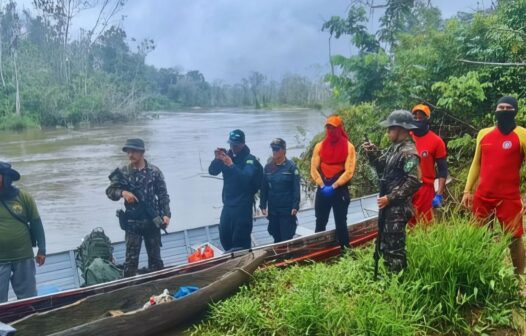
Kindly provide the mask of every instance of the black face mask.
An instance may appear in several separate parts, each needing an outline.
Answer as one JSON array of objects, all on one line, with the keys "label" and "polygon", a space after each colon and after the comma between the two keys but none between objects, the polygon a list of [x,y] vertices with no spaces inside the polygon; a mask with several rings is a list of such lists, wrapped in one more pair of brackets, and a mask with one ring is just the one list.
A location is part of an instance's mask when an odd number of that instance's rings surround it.
[{"label": "black face mask", "polygon": [[428,133],[428,132],[430,128],[430,124],[428,119],[418,120],[420,121],[415,120],[413,123],[418,127],[417,129],[413,129],[413,134],[419,137],[423,136]]},{"label": "black face mask", "polygon": [[502,133],[506,135],[508,134],[515,129],[516,125],[515,122],[515,118],[516,112],[513,110],[507,110],[505,111],[496,111],[495,114],[497,122],[497,126],[498,128]]}]

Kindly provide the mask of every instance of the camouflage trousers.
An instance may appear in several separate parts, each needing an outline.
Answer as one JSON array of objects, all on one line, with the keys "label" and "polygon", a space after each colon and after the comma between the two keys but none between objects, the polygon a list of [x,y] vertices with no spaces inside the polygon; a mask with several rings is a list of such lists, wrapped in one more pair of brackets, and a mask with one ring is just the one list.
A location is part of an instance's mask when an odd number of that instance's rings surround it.
[{"label": "camouflage trousers", "polygon": [[381,237],[380,246],[380,251],[386,266],[391,272],[397,273],[406,268],[407,264],[405,244],[406,238],[406,226],[408,221],[412,214],[411,209],[405,206],[391,206],[385,210],[385,226]]},{"label": "camouflage trousers", "polygon": [[125,277],[133,276],[137,274],[140,252],[143,239],[144,239],[144,243],[148,257],[148,265],[149,271],[154,271],[162,269],[164,266],[160,252],[161,243],[160,230],[154,227],[152,222],[151,225],[153,227],[141,232],[127,230],[125,234],[126,252],[126,258],[123,272]]}]

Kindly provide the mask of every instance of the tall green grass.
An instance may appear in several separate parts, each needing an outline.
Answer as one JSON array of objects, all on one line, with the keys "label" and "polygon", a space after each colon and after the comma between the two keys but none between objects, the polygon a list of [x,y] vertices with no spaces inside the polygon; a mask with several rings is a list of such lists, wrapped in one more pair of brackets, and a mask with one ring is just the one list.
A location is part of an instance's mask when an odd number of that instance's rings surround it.
[{"label": "tall green grass", "polygon": [[213,305],[208,318],[191,330],[192,335],[410,335],[441,334],[483,334],[497,328],[512,328],[512,310],[526,307],[524,299],[520,300],[518,283],[511,266],[506,260],[508,239],[497,239],[484,228],[478,228],[468,223],[467,219],[457,216],[449,217],[427,229],[416,229],[408,236],[407,245],[409,267],[404,273],[395,276],[384,273],[380,280],[373,281],[372,247],[355,250],[332,264],[316,263],[305,266],[295,266],[285,269],[269,268],[256,272],[253,281],[232,298]]}]

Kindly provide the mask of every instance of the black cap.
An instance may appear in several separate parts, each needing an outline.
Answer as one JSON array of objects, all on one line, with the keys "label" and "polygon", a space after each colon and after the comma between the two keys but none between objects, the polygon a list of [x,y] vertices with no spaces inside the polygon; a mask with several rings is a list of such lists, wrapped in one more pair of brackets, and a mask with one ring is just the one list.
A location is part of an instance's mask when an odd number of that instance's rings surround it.
[{"label": "black cap", "polygon": [[125,152],[129,151],[127,150],[145,151],[144,141],[141,139],[137,139],[127,139],[125,144],[123,148],[121,149]]},{"label": "black cap", "polygon": [[20,174],[15,170],[11,168],[11,164],[8,164],[10,163],[0,161],[0,175],[8,175],[10,176],[12,181],[18,181],[20,178]]},{"label": "black cap", "polygon": [[274,149],[286,149],[286,144],[285,140],[284,140],[280,138],[274,138],[270,144],[270,147]]},{"label": "black cap", "polygon": [[244,132],[239,129],[235,129],[229,133],[229,136],[228,143],[233,144],[245,144],[245,136]]},{"label": "black cap", "polygon": [[497,105],[499,105],[501,103],[506,103],[512,105],[516,113],[518,110],[518,103],[516,99],[514,97],[510,96],[503,96],[497,101]]}]

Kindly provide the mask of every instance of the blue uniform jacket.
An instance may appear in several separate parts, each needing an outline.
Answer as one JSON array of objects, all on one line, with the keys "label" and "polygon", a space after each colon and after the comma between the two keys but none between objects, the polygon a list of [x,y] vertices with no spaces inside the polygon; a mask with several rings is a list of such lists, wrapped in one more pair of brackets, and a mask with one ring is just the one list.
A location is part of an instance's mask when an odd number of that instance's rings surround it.
[{"label": "blue uniform jacket", "polygon": [[221,160],[214,159],[209,166],[209,174],[215,176],[223,173],[223,182],[222,198],[224,206],[251,206],[254,202],[254,192],[251,181],[256,177],[259,163],[254,155],[250,154],[250,150],[246,145],[241,152],[235,156],[230,149],[227,153],[231,158],[234,164],[230,167],[226,166]]},{"label": "blue uniform jacket", "polygon": [[260,208],[266,209],[268,202],[269,213],[290,214],[291,210],[295,209],[299,210],[300,200],[300,178],[298,170],[294,162],[287,159],[283,164],[277,165],[272,162],[267,164],[264,169],[263,180],[260,198]]}]

